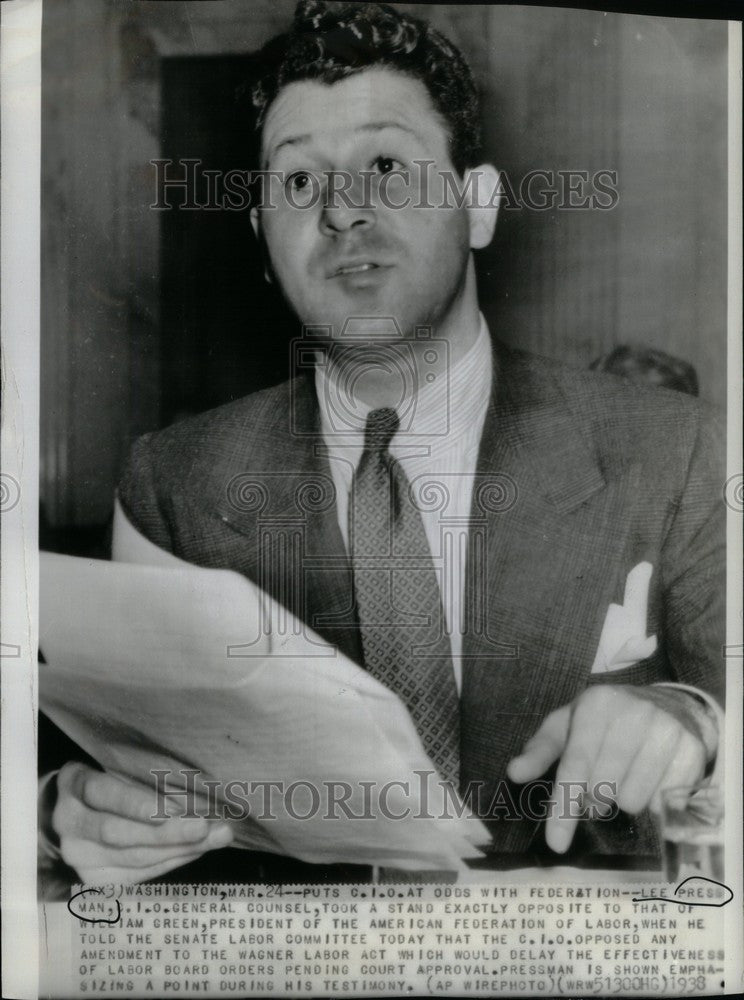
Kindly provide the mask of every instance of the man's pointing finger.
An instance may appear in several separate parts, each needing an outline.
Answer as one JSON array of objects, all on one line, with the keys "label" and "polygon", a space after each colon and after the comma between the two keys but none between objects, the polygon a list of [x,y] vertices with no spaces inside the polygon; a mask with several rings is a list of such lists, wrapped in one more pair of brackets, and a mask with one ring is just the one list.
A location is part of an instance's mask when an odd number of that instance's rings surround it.
[{"label": "man's pointing finger", "polygon": [[507,775],[513,782],[522,783],[533,780],[543,775],[554,762],[561,756],[567,741],[571,714],[571,706],[567,705],[549,714],[538,730],[525,745],[521,754],[513,758],[507,766]]}]

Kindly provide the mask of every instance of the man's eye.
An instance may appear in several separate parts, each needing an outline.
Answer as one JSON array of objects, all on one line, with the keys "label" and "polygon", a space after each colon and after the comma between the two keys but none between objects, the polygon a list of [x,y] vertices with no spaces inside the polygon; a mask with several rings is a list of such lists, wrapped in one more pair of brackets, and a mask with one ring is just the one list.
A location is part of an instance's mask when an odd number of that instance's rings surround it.
[{"label": "man's eye", "polygon": [[286,199],[291,206],[297,208],[310,208],[315,204],[320,193],[320,185],[317,175],[310,171],[304,170],[298,170],[289,174],[286,178],[285,183]]},{"label": "man's eye", "polygon": [[382,174],[386,174],[404,169],[402,164],[397,159],[387,156],[380,155],[373,162],[373,166]]},{"label": "man's eye", "polygon": [[288,187],[291,187],[293,191],[301,191],[307,188],[311,183],[311,178],[309,172],[300,171],[296,171],[289,176],[287,180]]}]

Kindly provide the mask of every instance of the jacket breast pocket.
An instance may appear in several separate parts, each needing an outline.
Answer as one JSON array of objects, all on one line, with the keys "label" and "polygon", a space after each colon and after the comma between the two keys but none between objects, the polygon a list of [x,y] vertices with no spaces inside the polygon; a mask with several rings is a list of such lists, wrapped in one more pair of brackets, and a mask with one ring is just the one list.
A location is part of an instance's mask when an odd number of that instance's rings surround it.
[{"label": "jacket breast pocket", "polygon": [[620,669],[588,674],[586,680],[587,687],[599,684],[614,685],[619,684],[646,685],[655,683],[675,681],[670,665],[662,644],[650,656],[631,665]]}]

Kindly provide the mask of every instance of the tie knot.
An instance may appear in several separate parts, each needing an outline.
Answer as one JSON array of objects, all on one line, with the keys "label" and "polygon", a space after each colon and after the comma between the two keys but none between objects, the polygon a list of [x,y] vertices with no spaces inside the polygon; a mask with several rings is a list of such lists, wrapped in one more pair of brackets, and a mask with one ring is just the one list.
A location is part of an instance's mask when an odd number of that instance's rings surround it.
[{"label": "tie knot", "polygon": [[365,450],[380,452],[387,450],[391,440],[399,427],[399,418],[395,409],[387,407],[376,409],[370,412],[367,417],[365,432]]}]

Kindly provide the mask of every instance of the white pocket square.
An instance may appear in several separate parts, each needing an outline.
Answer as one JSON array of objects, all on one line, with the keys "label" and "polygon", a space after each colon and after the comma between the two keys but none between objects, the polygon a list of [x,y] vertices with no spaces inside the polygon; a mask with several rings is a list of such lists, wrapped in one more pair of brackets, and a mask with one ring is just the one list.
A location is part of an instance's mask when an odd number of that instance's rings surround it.
[{"label": "white pocket square", "polygon": [[629,666],[653,654],[657,647],[657,637],[646,635],[649,586],[654,567],[648,562],[640,562],[627,575],[623,606],[613,603],[609,605],[591,673],[609,673]]}]

